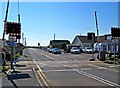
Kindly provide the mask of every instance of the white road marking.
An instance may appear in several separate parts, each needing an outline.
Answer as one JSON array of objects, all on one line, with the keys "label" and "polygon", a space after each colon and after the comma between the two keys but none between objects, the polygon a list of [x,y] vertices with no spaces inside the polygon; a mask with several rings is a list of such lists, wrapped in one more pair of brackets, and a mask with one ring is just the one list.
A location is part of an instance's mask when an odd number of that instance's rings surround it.
[{"label": "white road marking", "polygon": [[101,82],[111,86],[115,86],[120,87],[120,85],[117,84],[113,82],[107,80],[99,77],[97,76],[95,76],[91,74],[85,72],[81,70],[75,69],[73,69],[74,71],[85,76],[89,77]]},{"label": "white road marking", "polygon": [[26,72],[29,71],[33,71],[30,69],[26,69],[28,70],[15,70],[18,71],[22,71]]},{"label": "white road marking", "polygon": [[34,58],[33,60],[35,64],[37,64]]},{"label": "white road marking", "polygon": [[91,68],[83,68],[80,70],[91,70]]},{"label": "white road marking", "polygon": [[117,66],[114,65],[109,66],[110,68],[115,67]]},{"label": "white road marking", "polygon": [[55,59],[51,57],[42,53],[39,54],[43,55],[52,60],[53,60]]},{"label": "white road marking", "polygon": [[60,70],[44,70],[44,72],[62,72],[69,71],[73,71],[73,69],[62,69]]},{"label": "white road marking", "polygon": [[87,64],[97,68],[98,69],[105,69],[113,71],[118,72],[117,70],[113,70],[106,67],[103,67],[91,64]]},{"label": "white road marking", "polygon": [[96,69],[108,69],[105,67],[99,67]]}]

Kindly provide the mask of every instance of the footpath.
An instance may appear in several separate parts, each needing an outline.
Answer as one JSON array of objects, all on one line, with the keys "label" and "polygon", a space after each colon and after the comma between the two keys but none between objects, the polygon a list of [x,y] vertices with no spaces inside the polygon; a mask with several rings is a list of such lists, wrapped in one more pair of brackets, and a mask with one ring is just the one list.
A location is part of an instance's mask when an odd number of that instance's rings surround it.
[{"label": "footpath", "polygon": [[20,61],[18,62],[17,63],[15,67],[14,65],[14,70],[9,70],[4,74],[6,75],[3,75],[1,80],[0,81],[2,81],[2,88],[25,88],[23,87],[27,88],[25,87],[32,88],[42,88],[39,86],[41,86],[39,81],[36,75],[37,75],[35,69],[37,69],[35,64],[34,63],[31,59],[24,55],[22,56],[18,59]]}]

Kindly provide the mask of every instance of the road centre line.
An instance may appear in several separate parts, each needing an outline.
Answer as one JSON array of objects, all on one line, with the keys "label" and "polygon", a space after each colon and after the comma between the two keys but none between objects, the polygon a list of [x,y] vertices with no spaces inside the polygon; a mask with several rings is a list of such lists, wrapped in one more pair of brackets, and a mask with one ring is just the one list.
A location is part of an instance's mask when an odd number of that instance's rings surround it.
[{"label": "road centre line", "polygon": [[40,67],[38,66],[34,58],[33,60],[37,66],[39,70],[37,71],[40,77],[44,83],[48,88],[50,88],[49,83],[46,79],[47,78]]},{"label": "road centre line", "polygon": [[[44,88],[42,83],[41,83],[39,79],[35,74],[35,77],[36,77],[39,84],[42,88]],[[35,73],[35,69],[33,68],[32,68],[34,72]]]},{"label": "road centre line", "polygon": [[44,83],[48,88],[50,88],[48,84],[43,77],[39,71],[37,71],[40,77]]},{"label": "road centre line", "polygon": [[45,78],[47,78],[39,66],[37,64],[37,66],[39,70],[40,73],[41,71],[42,76]]},{"label": "road centre line", "polygon": [[114,86],[119,88],[120,86],[120,85],[117,84],[107,80],[96,76],[85,72],[81,70],[75,69],[73,69],[74,71],[85,76],[89,77],[101,82],[111,86]]}]

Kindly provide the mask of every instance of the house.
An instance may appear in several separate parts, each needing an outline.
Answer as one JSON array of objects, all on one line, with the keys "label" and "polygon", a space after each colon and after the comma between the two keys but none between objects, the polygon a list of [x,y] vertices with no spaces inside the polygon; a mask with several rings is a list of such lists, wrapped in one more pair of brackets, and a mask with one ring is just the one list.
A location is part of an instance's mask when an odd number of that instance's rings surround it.
[{"label": "house", "polygon": [[56,48],[65,49],[67,44],[70,44],[70,41],[68,40],[51,40],[49,46],[49,47]]},{"label": "house", "polygon": [[[74,39],[72,43],[74,45],[80,45],[82,47],[80,48],[88,47],[92,47],[91,43],[93,42],[90,40],[88,40],[87,36],[79,35],[77,35]],[[99,36],[99,42],[103,42],[105,40],[105,36]],[[95,42],[97,41],[97,36],[96,35],[94,43]]]},{"label": "house", "polygon": [[[120,39],[116,39],[116,42],[115,44],[114,41],[115,39],[112,39],[112,35],[110,34],[104,34],[106,35],[99,36],[99,43],[97,43],[97,36],[95,36],[94,46],[94,50],[98,51],[100,49],[102,51],[113,53],[115,49],[115,52],[118,52],[118,47],[119,49],[118,42],[120,42]],[[77,45],[78,47],[78,45],[82,47],[80,48],[91,47],[92,47],[92,43],[91,45],[92,41],[87,39],[87,36],[85,36],[77,35],[74,39],[72,43],[72,45]]]},{"label": "house", "polygon": [[101,50],[109,53],[114,53],[115,50],[115,53],[118,53],[119,48],[120,44],[119,46],[120,40],[120,38],[112,39],[112,35],[111,34],[107,34],[106,36],[105,34],[105,41],[101,43]]}]

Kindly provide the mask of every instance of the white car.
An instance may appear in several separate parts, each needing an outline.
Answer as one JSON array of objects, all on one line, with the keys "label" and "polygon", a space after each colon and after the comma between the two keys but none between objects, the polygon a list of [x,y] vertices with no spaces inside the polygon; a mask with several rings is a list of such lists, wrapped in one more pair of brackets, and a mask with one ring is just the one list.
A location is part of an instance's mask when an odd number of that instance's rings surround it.
[{"label": "white car", "polygon": [[72,47],[70,51],[72,52],[70,53],[76,54],[80,54],[81,53],[79,48],[75,47]]},{"label": "white car", "polygon": [[53,48],[52,51],[53,54],[61,54],[61,50],[58,48]]},{"label": "white car", "polygon": [[[87,53],[92,54],[92,48],[90,47],[85,47],[84,52]],[[93,52],[94,54],[94,49]]]}]

